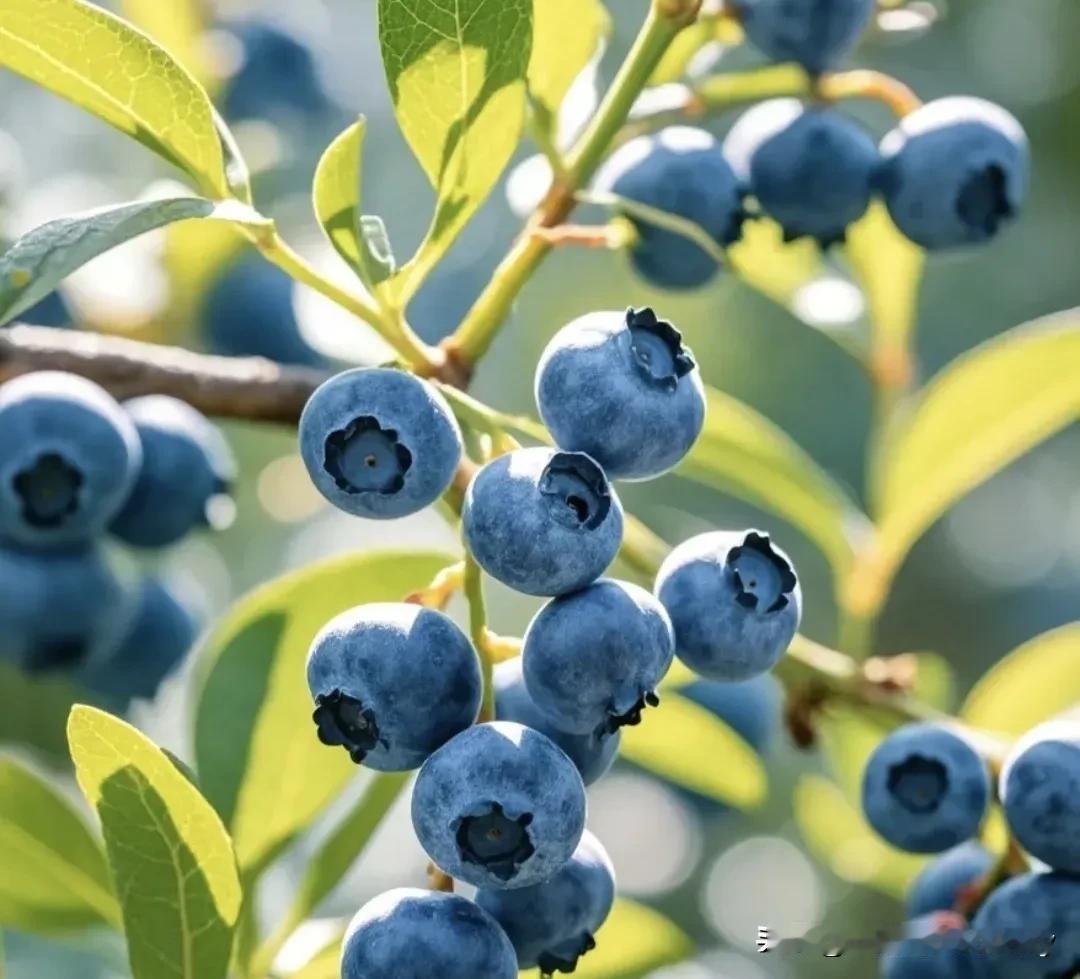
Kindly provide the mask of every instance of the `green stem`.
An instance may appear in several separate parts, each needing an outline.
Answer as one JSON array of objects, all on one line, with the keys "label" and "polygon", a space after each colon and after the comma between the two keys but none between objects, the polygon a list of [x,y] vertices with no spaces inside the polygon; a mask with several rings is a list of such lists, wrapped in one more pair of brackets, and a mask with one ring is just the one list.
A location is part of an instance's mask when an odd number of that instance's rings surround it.
[{"label": "green stem", "polygon": [[492,681],[493,662],[488,649],[487,634],[487,620],[481,568],[472,556],[467,551],[465,562],[465,578],[464,589],[468,604],[470,637],[481,661],[483,681],[483,699],[478,721],[483,722],[494,719],[494,693]]}]

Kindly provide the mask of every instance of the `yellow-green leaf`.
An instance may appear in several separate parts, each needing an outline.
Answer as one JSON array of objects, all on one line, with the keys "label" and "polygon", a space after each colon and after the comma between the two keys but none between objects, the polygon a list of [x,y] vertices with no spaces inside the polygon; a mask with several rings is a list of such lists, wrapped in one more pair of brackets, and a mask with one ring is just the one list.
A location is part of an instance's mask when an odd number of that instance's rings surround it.
[{"label": "yellow-green leaf", "polygon": [[400,302],[408,301],[494,186],[517,146],[524,118],[527,72],[532,44],[532,0],[378,0],[379,32],[384,65],[399,126],[438,195],[432,225],[418,252],[395,278],[393,288]]},{"label": "yellow-green leaf", "polygon": [[892,571],[923,532],[968,491],[1048,437],[1080,418],[1080,309],[1052,316],[1001,334],[957,359],[930,381],[905,420],[891,434],[877,461],[875,485],[879,528],[879,555],[883,569]]},{"label": "yellow-green leaf", "polygon": [[313,636],[335,615],[362,603],[399,600],[428,584],[436,572],[456,559],[433,552],[381,551],[350,556],[312,565],[261,587],[238,602],[207,641],[200,654],[205,677],[196,713],[195,746],[200,785],[232,831],[240,866],[246,874],[257,872],[300,832],[339,794],[357,770],[345,752],[321,745],[311,721],[312,704],[305,680],[304,665]]},{"label": "yellow-green leaf", "polygon": [[713,389],[707,389],[707,414],[705,427],[695,446],[677,471],[680,475],[752,503],[794,525],[819,547],[837,573],[843,572],[851,563],[853,547],[868,530],[868,521],[848,495],[782,430],[744,403]]},{"label": "yellow-green leaf", "polygon": [[343,933],[338,935],[319,951],[301,968],[295,972],[289,973],[288,979],[340,979]]},{"label": "yellow-green leaf", "polygon": [[5,0],[0,8],[0,64],[83,108],[147,146],[190,175],[206,195],[221,199],[230,193],[221,141],[210,99],[195,79],[162,48],[129,23],[84,0]]},{"label": "yellow-green leaf", "polygon": [[998,663],[979,681],[967,697],[960,715],[962,719],[973,727],[1010,737],[1019,737],[1032,728],[1080,702],[1080,622],[1075,622],[1042,634],[1019,647]]},{"label": "yellow-green leaf", "polygon": [[528,87],[541,121],[552,138],[555,134],[553,128],[562,103],[573,83],[594,57],[611,28],[610,17],[600,0],[533,0],[533,46],[528,68]]},{"label": "yellow-green leaf", "polygon": [[764,800],[767,790],[767,779],[760,758],[737,734],[710,712],[673,691],[665,691],[659,708],[648,711],[641,726],[623,728],[620,750],[621,757],[678,786],[731,806],[743,809],[754,808]]},{"label": "yellow-green leaf", "polygon": [[230,838],[213,808],[161,750],[132,726],[100,710],[76,705],[69,720],[69,741],[80,787],[101,820],[109,860],[122,909],[133,979],[224,979],[230,959],[233,931],[238,917],[242,895]]},{"label": "yellow-green leaf", "polygon": [[169,0],[165,4],[159,0],[122,0],[121,8],[124,16],[164,48],[197,79],[208,88],[220,79],[214,71],[205,38],[205,32],[208,27],[202,0]]},{"label": "yellow-green leaf", "polygon": [[0,892],[0,926],[37,934],[48,935],[105,923],[119,928],[120,916],[103,850],[72,806],[44,780],[11,760],[0,758]]},{"label": "yellow-green leaf", "polygon": [[742,239],[728,249],[728,257],[733,268],[740,278],[757,291],[785,307],[789,306],[799,289],[815,278],[821,269],[820,248],[808,238],[786,243],[779,225],[767,218],[744,222]]}]

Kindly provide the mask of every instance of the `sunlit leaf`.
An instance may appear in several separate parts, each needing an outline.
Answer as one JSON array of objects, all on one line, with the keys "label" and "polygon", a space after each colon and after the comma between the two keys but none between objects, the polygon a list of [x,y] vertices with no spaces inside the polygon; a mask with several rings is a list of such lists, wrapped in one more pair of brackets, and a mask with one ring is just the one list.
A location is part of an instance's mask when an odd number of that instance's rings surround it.
[{"label": "sunlit leaf", "polygon": [[208,26],[202,0],[170,0],[164,3],[159,0],[122,0],[121,9],[124,16],[148,35],[171,55],[210,91],[218,79],[214,71],[205,41],[205,32]]},{"label": "sunlit leaf", "polygon": [[788,306],[800,288],[815,278],[821,270],[820,248],[811,240],[806,238],[786,243],[779,225],[767,218],[745,221],[741,240],[728,249],[728,258],[734,270],[747,284],[779,304]]}]

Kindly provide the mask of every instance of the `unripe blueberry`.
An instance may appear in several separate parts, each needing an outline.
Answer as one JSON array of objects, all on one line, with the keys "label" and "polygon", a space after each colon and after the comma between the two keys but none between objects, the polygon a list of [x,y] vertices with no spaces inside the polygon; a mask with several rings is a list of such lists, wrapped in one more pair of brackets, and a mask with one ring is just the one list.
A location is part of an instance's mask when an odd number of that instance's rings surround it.
[{"label": "unripe blueberry", "polygon": [[[618,149],[601,169],[596,180],[598,188],[695,223],[721,247],[729,246],[740,238],[744,214],[741,188],[714,137],[706,131],[689,127],[670,127],[656,134],[638,137]],[[703,286],[719,271],[716,259],[687,237],[630,214],[639,237],[630,254],[636,270],[649,282],[664,289],[689,289]]]},{"label": "unripe blueberry", "polygon": [[568,758],[546,735],[512,722],[496,721],[468,728],[431,755],[420,770],[412,797],[412,821],[419,840],[428,855],[444,872],[479,887],[499,889],[526,887],[547,880],[569,860],[583,835],[587,802],[580,775]]},{"label": "unripe blueberry", "polygon": [[353,608],[332,619],[313,640],[307,662],[307,683],[316,705],[314,717],[322,743],[346,747],[353,761],[383,772],[416,769],[429,755],[473,722],[480,708],[482,682],[478,657],[468,640],[452,620],[440,612],[408,603],[374,603]]},{"label": "unripe blueberry", "polygon": [[793,567],[786,554],[774,545],[768,535],[751,530],[738,532],[711,532],[694,537],[675,548],[662,564],[655,583],[655,593],[668,612],[674,627],[677,655],[689,667],[707,678],[727,681],[746,680],[771,669],[785,653],[797,629],[801,614],[801,593]]},{"label": "unripe blueberry", "polygon": [[585,784],[589,785],[601,778],[610,769],[618,750],[620,738],[619,732],[594,731],[586,734],[574,734],[561,729],[534,703],[524,683],[521,657],[516,657],[497,665],[493,672],[496,719],[516,722],[544,734],[566,753],[577,768]]},{"label": "unripe blueberry", "polygon": [[877,147],[867,132],[857,123],[834,110],[808,107],[793,97],[766,101],[745,112],[724,141],[724,153],[736,174],[767,215],[780,224],[787,242],[806,236],[816,240],[824,247],[844,240],[847,227],[860,218],[868,208],[879,161]]},{"label": "unripe blueberry", "polygon": [[178,541],[195,527],[211,523],[211,504],[226,494],[235,476],[235,464],[230,448],[218,429],[199,412],[178,399],[160,395],[151,395],[126,401],[123,406],[135,425],[142,447],[142,460],[135,484],[124,505],[110,525],[111,532],[129,544],[145,547],[161,547]]},{"label": "unripe blueberry", "polygon": [[937,724],[919,723],[905,726],[892,733],[874,751],[865,768],[862,790],[863,809],[871,826],[887,841],[900,849],[915,853],[940,853],[972,837],[977,833],[987,811],[991,789],[986,763],[967,739],[954,730]]},{"label": "unripe blueberry", "polygon": [[1080,723],[1059,721],[1037,727],[1020,741],[1007,758],[1001,774],[1000,791],[1005,815],[1013,835],[1025,850],[1054,869],[1080,875]]},{"label": "unripe blueberry", "polygon": [[845,58],[867,26],[875,9],[875,0],[734,0],[733,5],[751,42],[775,62],[796,61],[813,74],[817,74],[835,66]]},{"label": "unripe blueberry", "polygon": [[645,589],[624,581],[602,579],[584,589],[552,600],[537,613],[525,633],[522,658],[524,679],[532,700],[558,727],[584,735],[610,733],[625,725],[639,724],[644,708],[659,704],[655,691],[671,664],[674,648],[671,624],[662,606]]},{"label": "unripe blueberry", "polygon": [[0,536],[26,546],[65,546],[85,542],[102,532],[129,494],[140,462],[141,449],[134,425],[113,398],[93,381],[61,372],[38,372],[17,377],[0,386]]},{"label": "unripe blueberry", "polygon": [[405,371],[382,368],[361,368],[342,372],[320,386],[308,401],[301,418],[299,435],[301,454],[313,482],[326,499],[345,512],[369,518],[386,519],[407,516],[435,502],[450,485],[462,454],[461,433],[446,402],[432,386]]},{"label": "unripe blueberry", "polygon": [[1019,122],[1003,108],[978,98],[951,97],[930,102],[904,118],[881,142],[882,164],[878,182],[893,221],[908,238],[927,249],[942,249],[984,242],[995,236],[1002,225],[1016,217],[1026,195],[1029,169],[1028,140]]},{"label": "unripe blueberry", "polygon": [[623,515],[621,503],[600,466],[586,454],[538,447],[514,451],[489,462],[476,474],[467,491],[462,514],[463,533],[468,548],[483,569],[508,586],[527,595],[553,596],[580,589],[601,576],[614,559],[622,541]]},{"label": "unripe blueberry", "polygon": [[340,979],[517,979],[517,970],[514,950],[504,932],[484,910],[461,896],[413,888],[398,888],[375,897],[362,907],[350,924],[344,939]]},{"label": "unripe blueberry", "polygon": [[511,890],[477,890],[476,903],[490,914],[506,932],[516,952],[519,967],[524,970],[539,966],[541,974],[574,973],[579,958],[595,947],[595,934],[610,913],[615,898],[615,877],[611,862],[602,844],[587,830],[570,860],[548,880],[530,887]]},{"label": "unripe blueberry", "polygon": [[681,334],[648,307],[624,312],[595,312],[578,318],[557,333],[542,354],[536,373],[536,400],[541,415],[557,444],[564,449],[587,453],[602,466],[609,478],[649,479],[674,467],[690,450],[701,431],[705,417],[705,399],[700,374],[691,351],[682,342]]},{"label": "unripe blueberry", "polygon": [[882,960],[882,979],[990,979],[985,957],[969,946],[963,929],[964,921],[957,915],[937,913],[926,916],[907,923],[905,927],[905,940],[892,944],[886,951]]},{"label": "unripe blueberry", "polygon": [[954,847],[933,860],[920,874],[913,884],[907,897],[906,908],[909,917],[916,918],[933,912],[954,910],[967,889],[978,883],[993,867],[996,858],[981,844],[973,839]]}]

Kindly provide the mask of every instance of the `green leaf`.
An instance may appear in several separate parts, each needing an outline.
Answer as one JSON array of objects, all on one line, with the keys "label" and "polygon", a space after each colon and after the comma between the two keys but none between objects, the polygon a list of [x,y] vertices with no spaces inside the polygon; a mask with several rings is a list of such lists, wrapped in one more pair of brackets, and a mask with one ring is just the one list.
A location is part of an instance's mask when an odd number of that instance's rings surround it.
[{"label": "green leaf", "polygon": [[[679,927],[655,910],[634,901],[617,899],[610,915],[596,935],[596,948],[580,959],[574,979],[637,979],[657,969],[680,962],[694,953],[693,942]],[[536,979],[538,970],[529,970],[520,974],[523,979]]]},{"label": "green leaf", "polygon": [[815,278],[821,271],[821,254],[817,244],[807,238],[785,243],[780,225],[765,218],[744,222],[742,238],[728,249],[728,256],[731,266],[743,281],[776,303],[788,307],[800,289]]},{"label": "green leaf", "polygon": [[51,292],[61,280],[100,254],[149,231],[177,222],[195,218],[215,217],[253,226],[269,226],[269,222],[237,202],[228,202],[218,205],[199,197],[175,197],[143,201],[98,209],[53,220],[30,231],[19,239],[0,258],[0,325],[13,319]]},{"label": "green leaf", "polygon": [[779,516],[802,531],[825,555],[839,576],[851,563],[854,546],[868,529],[868,521],[848,495],[789,436],[763,416],[741,402],[714,389],[707,389],[707,415],[703,433],[677,472],[684,477],[740,498]]},{"label": "green leaf", "polygon": [[242,895],[229,835],[211,806],[157,746],[130,725],[98,709],[76,705],[69,721],[69,740],[80,788],[101,819],[107,850],[123,912],[133,979],[162,979],[170,975],[184,979],[224,979],[230,960],[232,933],[238,917]]},{"label": "green leaf", "polygon": [[997,664],[979,681],[969,694],[960,713],[961,719],[973,727],[1009,737],[1019,737],[1035,726],[1080,702],[1080,671],[1076,668],[1080,658],[1080,622],[1074,622],[1043,634],[1020,646]]},{"label": "green leaf", "polygon": [[532,41],[532,0],[378,0],[379,32],[384,64],[399,126],[438,195],[431,228],[416,254],[394,280],[394,291],[400,302],[408,301],[494,186],[518,144],[524,117],[527,73]]},{"label": "green leaf", "polygon": [[879,530],[879,559],[884,570],[892,572],[923,532],[968,491],[1048,437],[1080,418],[1080,309],[1053,316],[1004,333],[961,356],[930,381],[905,420],[891,434],[877,461],[875,484]]},{"label": "green leaf", "polygon": [[224,155],[212,105],[205,91],[167,52],[127,22],[83,0],[4,0],[0,15],[0,64],[81,107],[142,143],[190,175],[206,195],[216,198],[230,196]]},{"label": "green leaf", "polygon": [[664,694],[659,708],[648,712],[642,725],[623,728],[620,749],[621,757],[678,786],[740,809],[754,808],[764,800],[767,792],[767,779],[760,758],[737,734],[707,710],[671,690]]},{"label": "green leaf", "polygon": [[169,0],[168,4],[155,0],[122,0],[121,9],[124,17],[143,31],[164,48],[197,79],[207,87],[221,78],[213,68],[211,52],[205,41],[205,32],[208,26],[201,0]]},{"label": "green leaf", "polygon": [[289,979],[340,979],[341,968],[342,945],[344,938],[345,930],[343,926],[338,933],[323,947],[302,967],[298,970],[287,974]]},{"label": "green leaf", "polygon": [[40,777],[10,760],[0,759],[0,898],[0,926],[43,935],[103,924],[120,927],[120,912],[113,893],[103,850],[69,802]]},{"label": "green leaf", "polygon": [[434,552],[383,551],[350,556],[317,564],[267,584],[240,601],[208,639],[200,654],[204,680],[195,720],[196,767],[202,787],[232,832],[240,865],[245,875],[256,873],[313,820],[357,772],[345,751],[328,748],[319,743],[311,719],[312,705],[304,677],[304,663],[313,638],[329,619],[353,606],[369,602],[395,601],[427,585],[435,573],[456,559]]},{"label": "green leaf", "polygon": [[72,705],[86,696],[68,678],[49,675],[31,676],[10,663],[0,662],[0,744],[27,745],[42,753],[51,762],[65,766],[68,758],[66,732],[66,721]]}]

